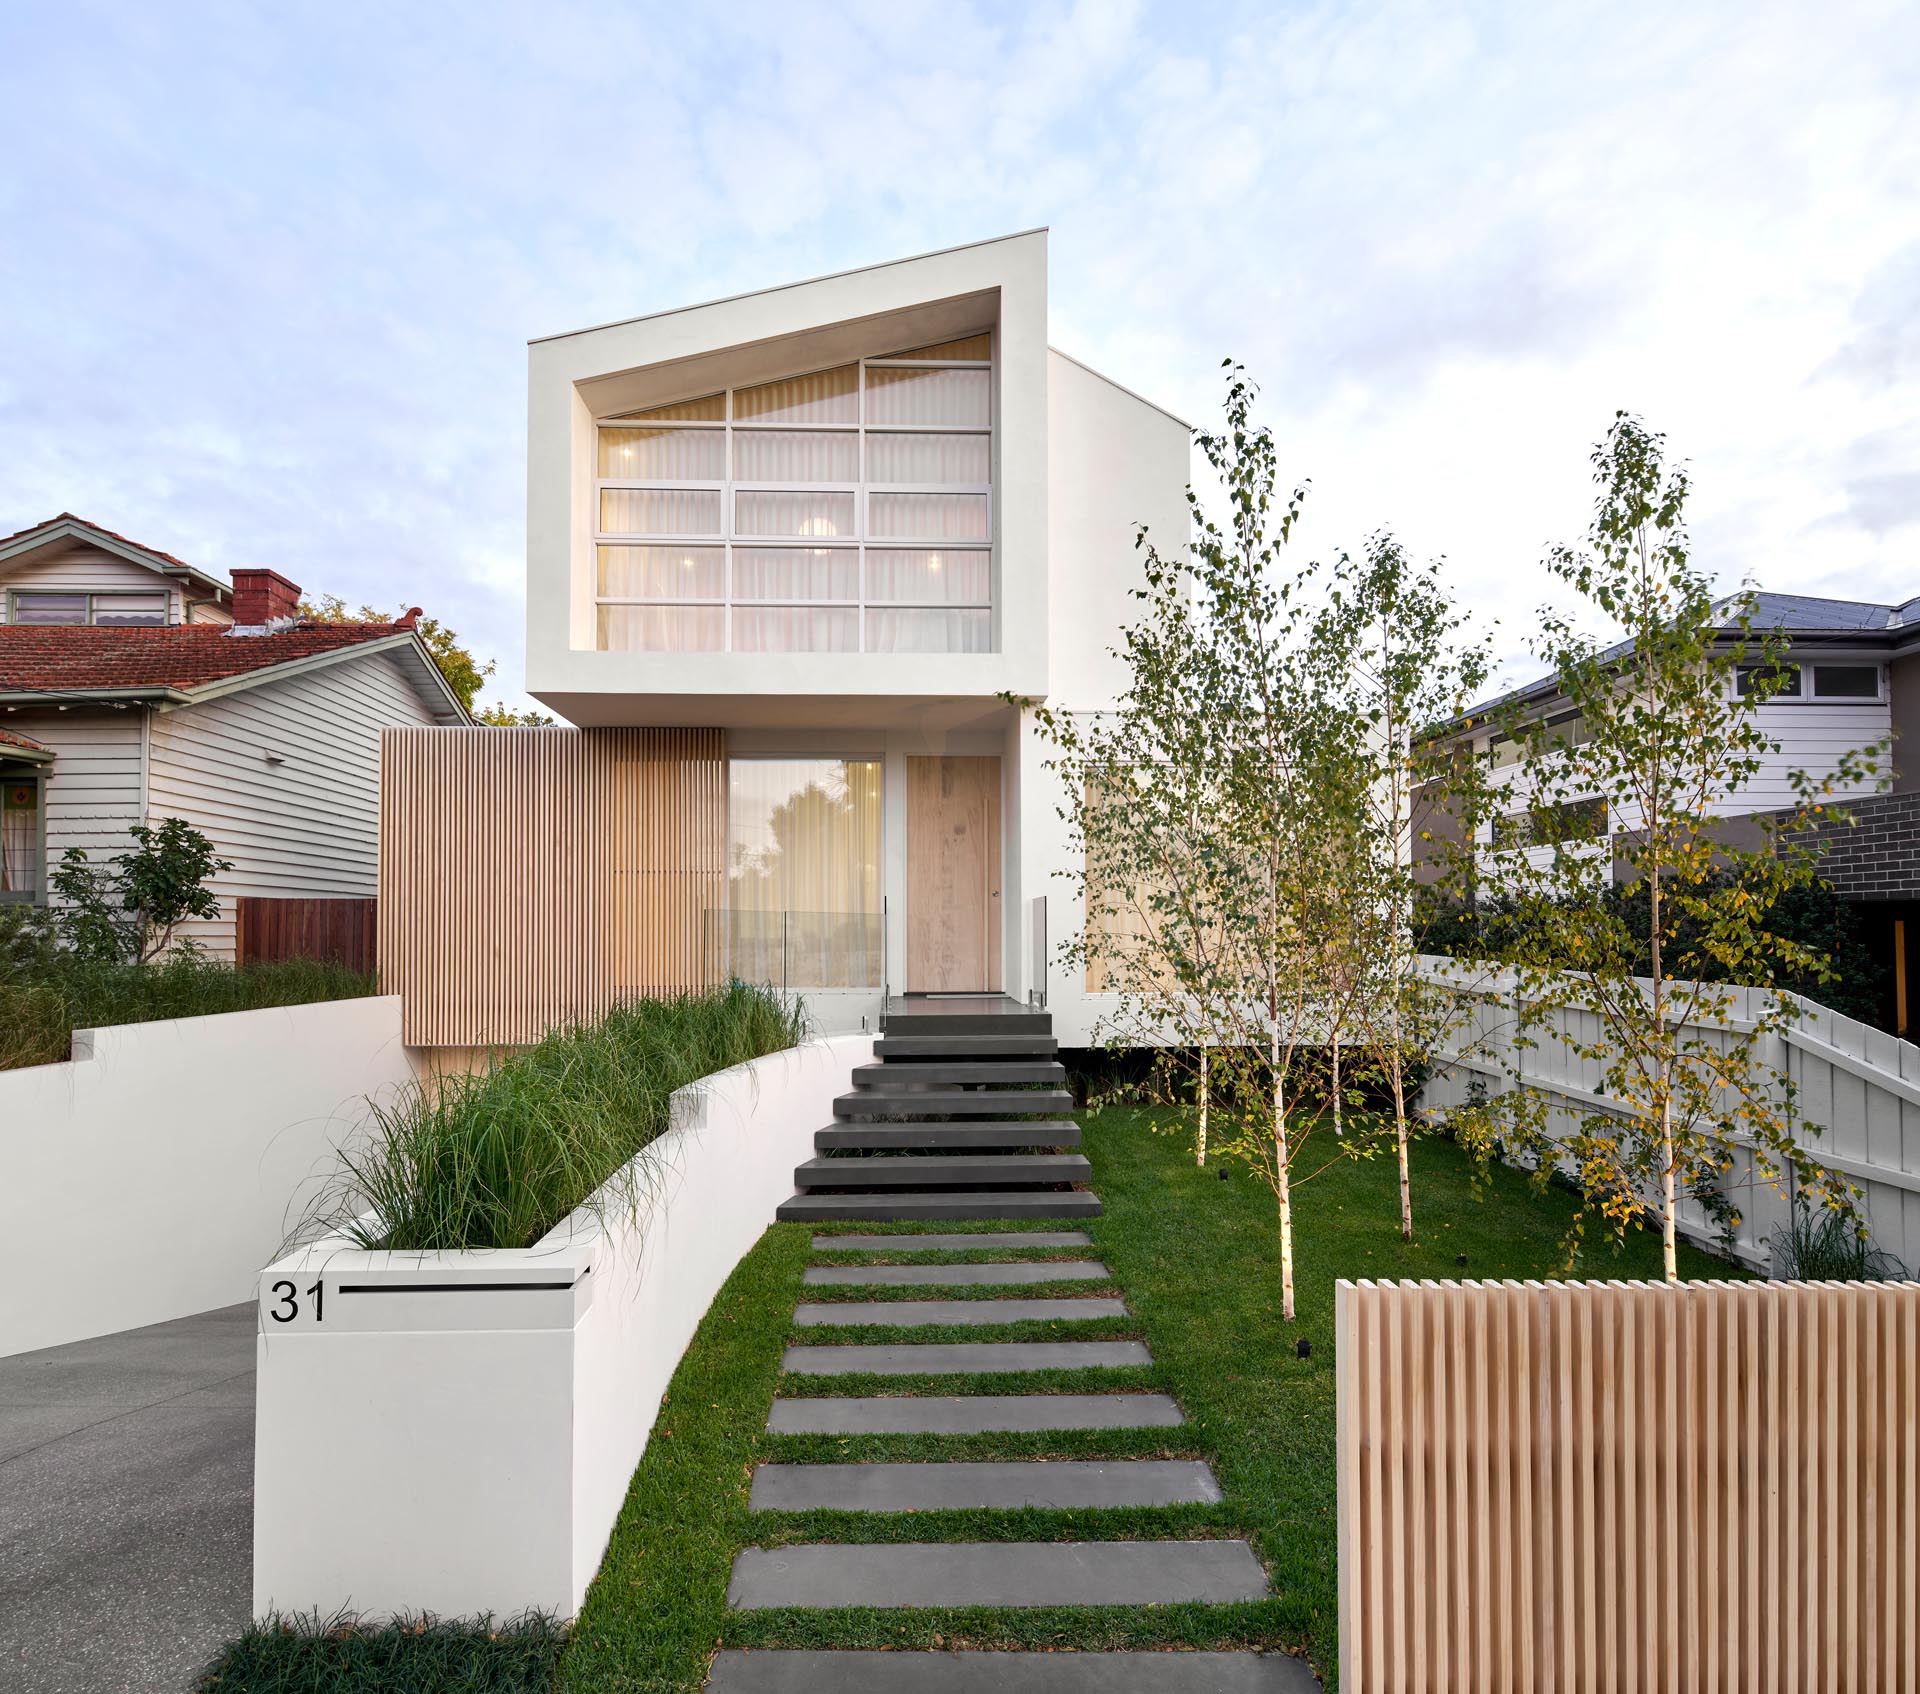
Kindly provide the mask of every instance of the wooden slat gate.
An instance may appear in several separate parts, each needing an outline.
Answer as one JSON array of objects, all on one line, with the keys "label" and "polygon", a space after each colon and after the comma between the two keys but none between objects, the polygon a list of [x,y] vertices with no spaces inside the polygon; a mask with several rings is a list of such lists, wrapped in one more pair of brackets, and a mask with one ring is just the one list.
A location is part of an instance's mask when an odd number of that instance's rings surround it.
[{"label": "wooden slat gate", "polygon": [[238,896],[236,900],[236,961],[243,965],[302,959],[334,961],[366,973],[377,967],[377,901],[370,898],[318,898]]}]

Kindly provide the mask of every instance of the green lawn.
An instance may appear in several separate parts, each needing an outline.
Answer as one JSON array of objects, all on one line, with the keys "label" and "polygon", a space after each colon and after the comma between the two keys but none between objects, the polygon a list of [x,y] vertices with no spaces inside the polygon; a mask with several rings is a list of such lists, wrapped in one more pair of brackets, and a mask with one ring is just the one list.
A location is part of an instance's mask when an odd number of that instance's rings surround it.
[{"label": "green lawn", "polygon": [[[714,1646],[1114,1646],[1262,1644],[1306,1651],[1330,1682],[1336,1661],[1333,1288],[1335,1278],[1524,1277],[1551,1274],[1573,1205],[1564,1193],[1535,1194],[1517,1173],[1495,1172],[1487,1201],[1473,1199],[1466,1160],[1447,1143],[1425,1142],[1415,1150],[1416,1242],[1399,1242],[1390,1162],[1336,1164],[1296,1192],[1298,1322],[1281,1322],[1272,1195],[1244,1174],[1195,1171],[1185,1138],[1153,1134],[1147,1114],[1111,1112],[1087,1121],[1087,1148],[1107,1213],[1089,1227],[1135,1317],[1072,1329],[1075,1335],[1142,1335],[1156,1357],[1148,1370],[992,1378],[797,1379],[789,1393],[1168,1390],[1183,1403],[1191,1423],[1185,1430],[961,1437],[768,1437],[763,1431],[785,1341],[853,1338],[855,1331],[792,1329],[811,1229],[776,1225],[726,1284],[681,1366],[560,1670],[561,1687],[579,1694],[699,1689]],[[769,1612],[728,1618],[723,1598],[732,1557],[740,1547],[820,1540],[1056,1539],[1169,1535],[1249,1535],[1273,1573],[1274,1599],[1243,1606],[1092,1610]],[[1102,1513],[920,1513],[894,1518],[818,1513],[748,1514],[751,1466],[765,1460],[1038,1457],[1205,1456],[1226,1493],[1222,1506]],[[1644,1235],[1579,1267],[1579,1275],[1657,1276],[1658,1240]],[[968,1340],[1067,1334],[1057,1326],[967,1328]],[[1736,1275],[1719,1262],[1683,1249],[1683,1275]],[[805,1298],[853,1297],[849,1291],[805,1290]],[[1311,1358],[1295,1357],[1299,1337],[1312,1342]]]}]

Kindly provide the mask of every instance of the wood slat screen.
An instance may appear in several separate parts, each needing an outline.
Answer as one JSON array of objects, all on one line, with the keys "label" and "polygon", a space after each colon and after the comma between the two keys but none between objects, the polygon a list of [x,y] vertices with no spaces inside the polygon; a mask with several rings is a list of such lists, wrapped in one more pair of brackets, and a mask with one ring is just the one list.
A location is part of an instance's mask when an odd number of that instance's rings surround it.
[{"label": "wood slat screen", "polygon": [[371,972],[376,968],[376,901],[370,898],[237,896],[235,902],[235,960],[242,965],[308,959],[338,962],[355,970]]},{"label": "wood slat screen", "polygon": [[403,996],[403,1039],[415,1046],[481,1046],[532,1042],[557,1024],[595,1016],[620,1000],[701,986],[703,915],[725,899],[726,765],[724,731],[702,729],[395,729],[382,733],[379,944],[384,989]]},{"label": "wood slat screen", "polygon": [[1871,1691],[1920,1689],[1920,1284],[1355,1283],[1337,1289],[1340,1647],[1343,1694],[1432,1691]]}]

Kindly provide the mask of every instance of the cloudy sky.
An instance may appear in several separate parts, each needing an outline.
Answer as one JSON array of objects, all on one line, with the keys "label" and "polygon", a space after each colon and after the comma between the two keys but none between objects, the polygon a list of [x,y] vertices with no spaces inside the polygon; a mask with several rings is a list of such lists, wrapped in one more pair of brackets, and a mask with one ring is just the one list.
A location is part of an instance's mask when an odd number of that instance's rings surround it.
[{"label": "cloudy sky", "polygon": [[1008,8],[901,0],[806,4],[192,3],[0,2],[0,533],[69,509],[214,570],[269,563],[313,591],[429,608],[499,660],[504,694],[517,698],[522,646],[525,340],[531,337],[1042,224],[1051,226],[1053,340],[1195,422],[1214,416],[1224,355],[1256,374],[1290,475],[1313,480],[1307,546],[1354,545],[1381,524],[1450,563],[1461,596],[1523,646],[1547,544],[1577,538],[1588,516],[1587,450],[1618,406],[1641,411],[1693,465],[1695,551],[1724,582],[1883,599],[1920,594],[1920,5],[1862,0],[1511,0],[1504,4],[1053,4]]}]

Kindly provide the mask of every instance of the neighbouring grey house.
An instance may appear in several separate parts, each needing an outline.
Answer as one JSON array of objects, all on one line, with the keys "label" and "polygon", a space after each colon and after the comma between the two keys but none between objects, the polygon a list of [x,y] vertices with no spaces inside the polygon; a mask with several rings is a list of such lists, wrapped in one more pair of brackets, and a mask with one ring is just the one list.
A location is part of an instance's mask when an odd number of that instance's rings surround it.
[{"label": "neighbouring grey house", "polygon": [[393,725],[461,725],[470,722],[408,616],[394,623],[317,624],[298,617],[299,588],[271,569],[235,570],[231,584],[68,514],[0,540],[0,901],[45,902],[50,870],[70,846],[101,860],[129,847],[128,826],[176,815],[206,834],[233,867],[215,878],[221,916],[189,927],[192,939],[216,959],[233,957],[235,896],[372,898],[376,891],[380,730]]}]

